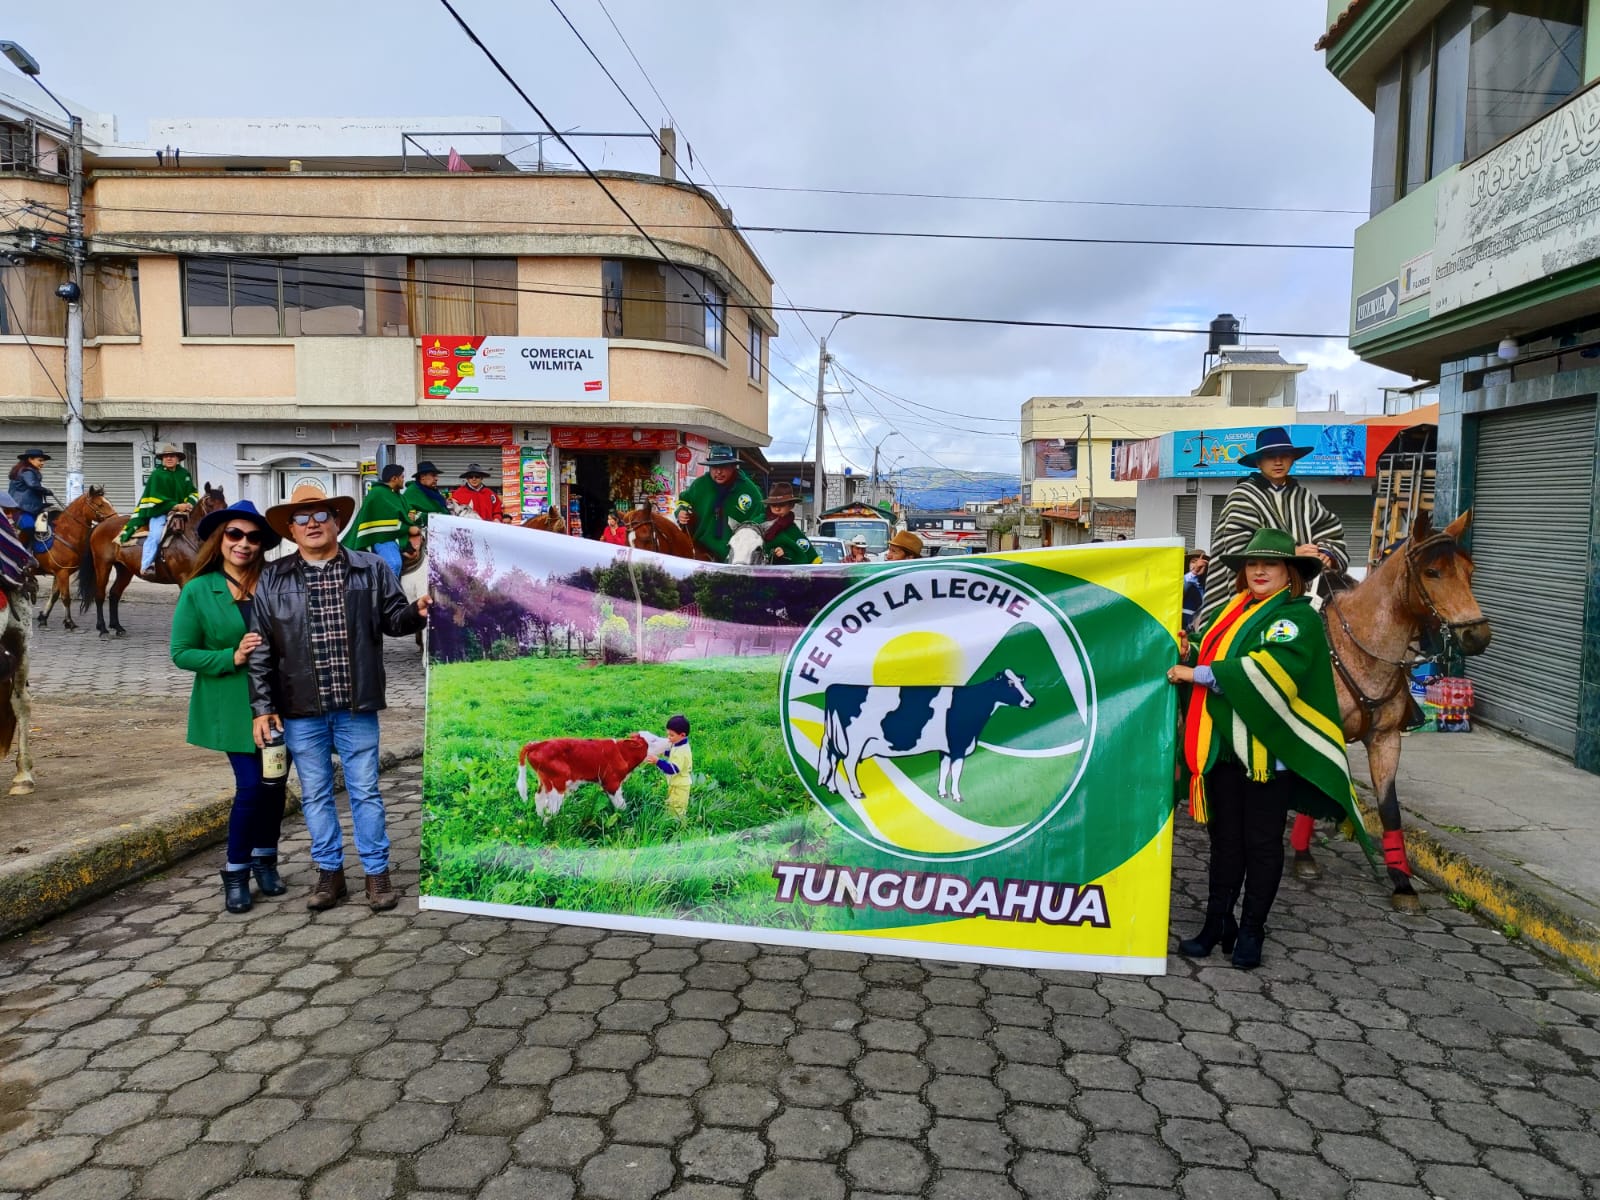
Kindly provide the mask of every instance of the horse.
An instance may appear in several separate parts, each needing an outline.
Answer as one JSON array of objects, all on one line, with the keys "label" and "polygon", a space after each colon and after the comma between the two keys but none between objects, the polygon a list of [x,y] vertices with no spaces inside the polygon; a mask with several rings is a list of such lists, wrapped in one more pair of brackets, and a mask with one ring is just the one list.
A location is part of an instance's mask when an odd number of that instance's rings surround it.
[{"label": "horse", "polygon": [[730,536],[728,562],[733,565],[764,565],[768,562],[762,525],[751,523],[736,525]]},{"label": "horse", "polygon": [[554,508],[550,508],[543,514],[529,518],[521,522],[521,528],[563,534],[569,533],[567,522],[563,514]]},{"label": "horse", "polygon": [[119,514],[106,498],[102,487],[92,484],[83,494],[69,504],[53,521],[51,549],[36,554],[35,572],[53,577],[53,586],[46,608],[37,614],[37,623],[44,627],[59,598],[63,601],[64,627],[68,632],[76,630],[71,608],[71,575],[78,567],[93,531],[103,521],[116,518]]},{"label": "horse", "polygon": [[29,728],[31,720],[31,702],[28,686],[28,653],[33,621],[34,598],[29,593],[34,590],[35,580],[30,578],[20,587],[0,586],[0,696],[0,759],[4,759],[15,742],[17,753],[16,770],[8,793],[14,796],[31,794],[35,789],[32,754],[29,745]]},{"label": "horse", "polygon": [[[1333,664],[1345,741],[1364,743],[1382,827],[1385,866],[1394,890],[1390,902],[1397,911],[1415,912],[1421,905],[1413,888],[1395,785],[1403,731],[1412,712],[1409,649],[1425,630],[1456,639],[1463,653],[1473,657],[1487,650],[1493,633],[1471,589],[1473,559],[1457,542],[1472,522],[1470,510],[1437,532],[1426,511],[1417,517],[1409,537],[1357,586],[1329,597],[1321,610]],[[1292,837],[1295,876],[1304,879],[1320,878],[1321,869],[1310,854],[1311,817],[1297,816]]]},{"label": "horse", "polygon": [[[90,536],[90,551],[79,564],[79,612],[86,612],[92,597],[97,612],[97,630],[102,638],[127,635],[119,620],[119,600],[139,570],[142,548],[136,539],[123,544],[118,540],[127,518],[102,521]],[[227,506],[223,491],[206,483],[200,501],[187,513],[173,513],[169,518],[167,533],[151,574],[143,577],[154,583],[181,587],[193,567],[200,542],[196,531],[201,517]],[[104,605],[109,595],[110,607],[109,630],[104,615]]]},{"label": "horse", "polygon": [[697,542],[673,521],[648,507],[642,506],[630,510],[625,519],[628,531],[628,544],[633,548],[671,556],[710,562],[718,561],[715,555]]}]

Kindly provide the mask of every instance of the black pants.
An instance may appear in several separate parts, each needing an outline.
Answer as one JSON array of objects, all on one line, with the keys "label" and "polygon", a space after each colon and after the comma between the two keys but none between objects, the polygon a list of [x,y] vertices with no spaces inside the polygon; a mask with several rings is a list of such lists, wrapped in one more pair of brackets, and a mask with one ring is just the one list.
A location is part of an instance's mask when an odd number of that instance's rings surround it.
[{"label": "black pants", "polygon": [[1242,887],[1241,927],[1262,929],[1278,892],[1284,865],[1283,831],[1290,800],[1299,782],[1295,775],[1282,771],[1267,783],[1254,783],[1236,760],[1218,763],[1205,778],[1211,849],[1207,911],[1209,917],[1232,914]]},{"label": "black pants", "polygon": [[286,777],[273,781],[263,779],[260,751],[248,754],[230,752],[227,756],[235,774],[236,790],[229,821],[227,859],[230,866],[237,868],[249,865],[252,856],[273,855],[277,852],[286,798]]}]

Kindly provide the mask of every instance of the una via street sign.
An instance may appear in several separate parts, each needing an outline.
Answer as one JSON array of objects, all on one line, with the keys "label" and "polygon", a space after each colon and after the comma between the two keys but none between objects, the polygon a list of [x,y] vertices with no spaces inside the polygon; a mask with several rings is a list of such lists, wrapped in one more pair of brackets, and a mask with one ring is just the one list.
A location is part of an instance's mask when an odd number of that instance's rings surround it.
[{"label": "una via street sign", "polygon": [[1354,316],[1353,332],[1359,333],[1393,319],[1398,315],[1400,285],[1399,279],[1395,278],[1357,297]]}]

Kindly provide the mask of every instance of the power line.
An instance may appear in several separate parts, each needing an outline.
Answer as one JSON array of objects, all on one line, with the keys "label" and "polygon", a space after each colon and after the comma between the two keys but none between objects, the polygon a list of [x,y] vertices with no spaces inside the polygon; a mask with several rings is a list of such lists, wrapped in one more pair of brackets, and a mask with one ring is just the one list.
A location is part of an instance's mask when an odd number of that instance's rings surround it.
[{"label": "power line", "polygon": [[1353,215],[1368,216],[1367,210],[1314,207],[1261,206],[1144,201],[1106,200],[972,194],[962,194],[787,186],[726,184],[725,189],[782,193],[818,194],[959,201],[969,201],[1047,205],[1241,212]]}]

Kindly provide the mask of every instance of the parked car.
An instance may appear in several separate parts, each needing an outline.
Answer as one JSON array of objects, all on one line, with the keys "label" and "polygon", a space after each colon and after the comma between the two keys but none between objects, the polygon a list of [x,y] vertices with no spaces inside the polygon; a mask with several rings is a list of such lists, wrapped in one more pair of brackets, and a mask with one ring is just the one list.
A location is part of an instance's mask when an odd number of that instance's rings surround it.
[{"label": "parked car", "polygon": [[808,538],[824,563],[842,563],[845,556],[844,542],[840,538],[815,536]]},{"label": "parked car", "polygon": [[965,556],[980,553],[981,547],[970,545],[943,545],[936,547],[932,555],[934,557],[957,556]]}]

